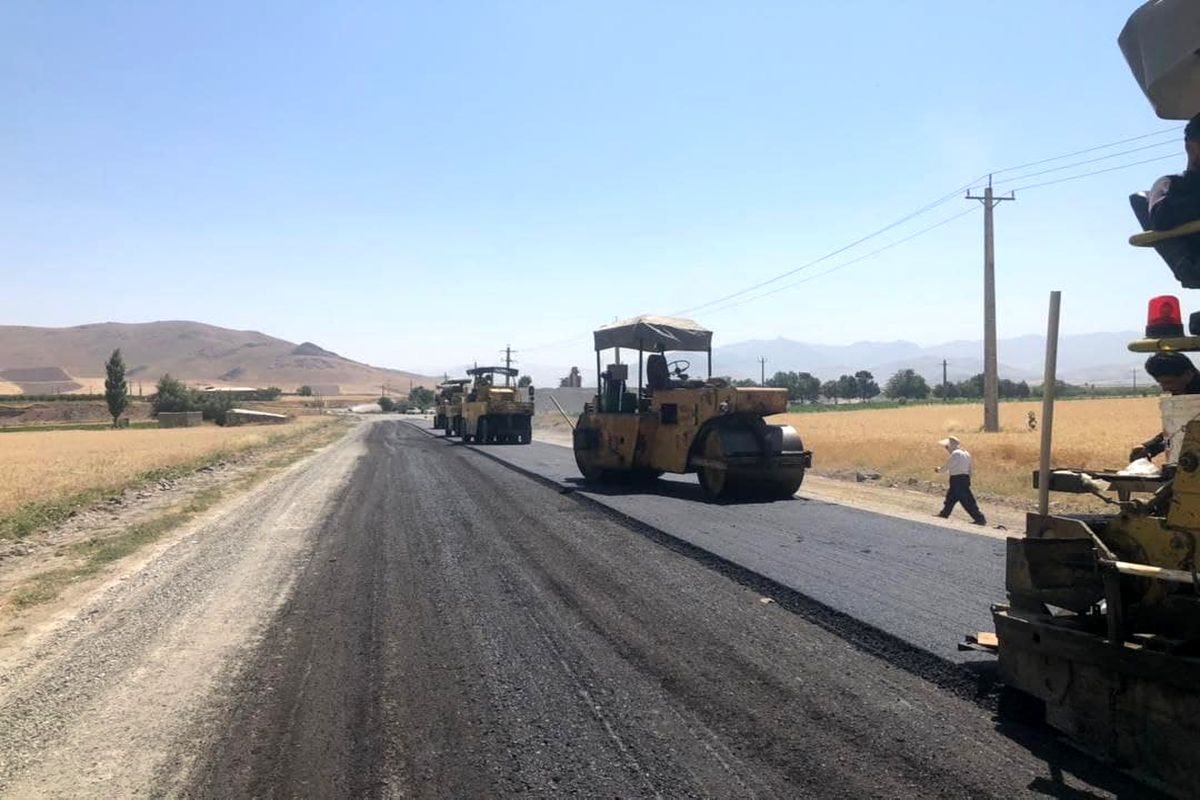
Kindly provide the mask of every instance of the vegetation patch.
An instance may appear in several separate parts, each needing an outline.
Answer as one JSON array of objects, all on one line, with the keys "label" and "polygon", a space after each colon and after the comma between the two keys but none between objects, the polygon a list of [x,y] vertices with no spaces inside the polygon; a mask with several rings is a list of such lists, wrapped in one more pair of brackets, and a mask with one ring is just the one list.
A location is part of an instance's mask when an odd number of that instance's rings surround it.
[{"label": "vegetation patch", "polygon": [[[342,435],[345,429],[333,423],[315,427],[308,427],[299,435],[273,437],[271,444],[286,443],[285,449],[235,481],[208,487],[192,495],[158,517],[132,525],[112,534],[85,539],[69,545],[65,551],[72,564],[38,573],[17,586],[0,606],[6,605],[18,610],[53,601],[71,584],[98,574],[111,564],[120,561],[161,538],[215,505],[226,496],[245,490],[260,482],[277,470],[291,464]],[[165,473],[158,472],[156,480],[165,477]]]}]

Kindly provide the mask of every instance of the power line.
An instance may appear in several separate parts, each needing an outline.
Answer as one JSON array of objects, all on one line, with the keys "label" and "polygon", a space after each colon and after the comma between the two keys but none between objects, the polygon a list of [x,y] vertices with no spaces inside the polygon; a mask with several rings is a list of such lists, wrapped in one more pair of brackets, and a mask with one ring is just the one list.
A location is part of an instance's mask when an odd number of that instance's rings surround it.
[{"label": "power line", "polygon": [[1183,125],[1162,130],[1087,148],[1053,157],[1001,169],[990,171],[992,175],[1015,171],[1048,163],[1113,147],[1124,144],[1164,135],[1170,133],[1177,133],[1183,130]]},{"label": "power line", "polygon": [[679,316],[716,305],[764,287],[821,263],[901,225],[906,222],[956,197],[976,181],[972,181],[906,215],[892,223],[813,260],[754,285],[708,302],[672,313],[671,316]]},{"label": "power line", "polygon": [[[893,222],[808,262],[733,293],[672,313],[675,317],[707,309],[709,313],[716,313],[786,290],[860,262],[920,236],[964,216],[975,209],[970,209],[942,220],[894,242],[809,277],[748,298],[744,296],[825,262],[924,214],[975,187],[988,173],[977,178],[916,209]],[[991,171],[993,175],[1018,171],[1147,139],[1179,133],[1182,125],[1089,147],[1051,157]],[[1173,143],[1163,141],[1037,172],[1019,175],[1005,180],[1005,184],[1148,150]],[[1011,191],[1025,191],[1176,157],[1175,153],[1020,187]],[[592,333],[588,331],[553,342],[526,347],[525,350],[540,350],[574,342]]]},{"label": "power line", "polygon": [[1005,179],[1001,184],[1009,184],[1035,177],[1111,159],[1126,155],[1166,146],[1177,146],[1175,141],[1165,141],[1126,150],[1106,155],[1054,167]]},{"label": "power line", "polygon": [[802,279],[772,289],[766,292],[712,309],[707,313],[714,314],[785,291],[871,258],[946,225],[976,211],[976,208],[970,208],[946,218],[895,241],[862,255],[856,257],[823,271],[808,276]]},{"label": "power line", "polygon": [[1025,191],[1075,180],[1101,174],[1173,158],[1178,158],[1178,154],[1174,153],[1154,158],[1128,163],[1053,180],[1020,187],[1010,190],[1011,192]]}]

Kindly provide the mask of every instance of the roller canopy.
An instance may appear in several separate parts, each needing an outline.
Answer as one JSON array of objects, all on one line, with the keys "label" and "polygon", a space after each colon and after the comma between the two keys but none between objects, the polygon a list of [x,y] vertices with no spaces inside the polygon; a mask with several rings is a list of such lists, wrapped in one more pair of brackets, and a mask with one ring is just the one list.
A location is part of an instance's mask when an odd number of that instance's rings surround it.
[{"label": "roller canopy", "polygon": [[1133,13],[1119,36],[1118,42],[1135,78],[1160,118],[1182,120],[1191,118],[1200,112],[1200,32],[1200,4],[1192,0],[1153,0],[1144,4]]},{"label": "roller canopy", "polygon": [[595,350],[599,351],[618,347],[643,350],[710,351],[712,333],[691,320],[650,315],[643,315],[602,327],[594,333]]}]

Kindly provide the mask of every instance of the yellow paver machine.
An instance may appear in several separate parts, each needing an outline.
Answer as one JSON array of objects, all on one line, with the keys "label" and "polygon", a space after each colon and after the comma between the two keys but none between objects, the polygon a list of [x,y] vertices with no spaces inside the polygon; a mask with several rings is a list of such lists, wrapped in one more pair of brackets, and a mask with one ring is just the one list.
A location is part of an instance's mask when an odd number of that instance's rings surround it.
[{"label": "yellow paver machine", "polygon": [[[812,455],[804,449],[799,434],[789,425],[768,424],[763,417],[787,411],[787,389],[735,387],[711,376],[711,333],[691,320],[644,315],[604,327],[594,332],[598,392],[574,424],[573,442],[576,461],[582,475],[592,482],[615,482],[656,478],[664,473],[698,473],[701,487],[710,499],[791,497],[800,486]],[[668,360],[667,352],[697,352],[707,354],[707,380],[689,379],[690,363],[684,359]],[[630,383],[630,363],[621,362],[622,350],[635,357],[637,384]],[[613,350],[614,361],[601,370],[601,353]]]},{"label": "yellow paver machine", "polygon": [[[1047,722],[1089,751],[1177,797],[1200,798],[1200,577],[1197,573],[1200,543],[1200,395],[1165,397],[1162,401],[1167,463],[1158,470],[1134,467],[1106,472],[1050,469],[1049,433],[1043,440],[1043,467],[1034,483],[1048,491],[1098,494],[1111,504],[1111,514],[1050,515],[1044,493],[1039,514],[1029,514],[1025,536],[1007,540],[1006,603],[993,606],[995,636],[969,637],[972,645],[998,650],[1001,677],[1006,684],[1044,702]],[[1132,70],[1161,117],[1187,119],[1200,112],[1200,5],[1192,0],[1156,0],[1137,9],[1119,38]],[[1128,345],[1133,352],[1200,351],[1200,314],[1193,315],[1186,335],[1177,298],[1164,296],[1152,299],[1145,337]],[[1132,243],[1156,248],[1185,287],[1199,286],[1200,222],[1179,229],[1139,233]],[[1130,198],[1142,227],[1151,228],[1146,196]],[[1053,373],[1053,355],[1048,355],[1048,379]]]},{"label": "yellow paver machine", "polygon": [[444,436],[461,435],[462,425],[462,405],[467,385],[471,383],[471,379],[454,379],[445,381],[437,387],[436,394],[435,413],[432,428],[442,430]]}]

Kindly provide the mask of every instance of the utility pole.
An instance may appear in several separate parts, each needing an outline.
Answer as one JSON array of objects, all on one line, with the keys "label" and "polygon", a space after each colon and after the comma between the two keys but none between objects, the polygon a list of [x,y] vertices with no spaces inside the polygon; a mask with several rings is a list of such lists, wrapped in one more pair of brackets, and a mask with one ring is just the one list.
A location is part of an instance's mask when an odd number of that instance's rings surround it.
[{"label": "utility pole", "polygon": [[760,386],[765,386],[765,368],[766,358],[761,356],[758,360],[760,364]]},{"label": "utility pole", "polygon": [[1011,192],[1006,197],[996,197],[993,192],[991,175],[988,176],[988,183],[983,196],[967,194],[965,199],[981,201],[984,210],[984,432],[999,432],[997,354],[995,299],[993,208],[1000,202],[1015,200]]},{"label": "utility pole", "polygon": [[[510,369],[512,364],[515,363],[512,358],[512,353],[516,351],[511,351],[511,346],[506,346],[506,348],[502,351],[505,357],[505,365],[506,369]],[[505,386],[510,386],[510,376],[506,374],[505,377]]]},{"label": "utility pole", "polygon": [[1136,396],[1137,390],[1137,368],[1133,368],[1132,372],[1133,378],[1133,392]]},{"label": "utility pole", "polygon": [[943,401],[947,403],[949,398],[948,393],[948,384],[947,371],[948,363],[946,359],[943,359],[942,365],[943,371],[943,379],[942,383],[943,393]]}]

